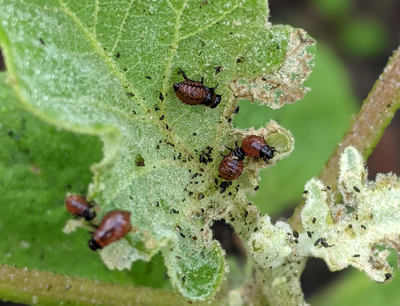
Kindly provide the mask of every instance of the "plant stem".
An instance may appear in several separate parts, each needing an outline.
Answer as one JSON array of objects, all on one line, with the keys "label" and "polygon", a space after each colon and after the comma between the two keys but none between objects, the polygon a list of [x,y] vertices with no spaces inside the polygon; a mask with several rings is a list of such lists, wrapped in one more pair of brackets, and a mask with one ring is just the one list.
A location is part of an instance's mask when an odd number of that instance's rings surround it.
[{"label": "plant stem", "polygon": [[[359,112],[353,116],[350,127],[349,128],[329,159],[326,163],[319,177],[325,185],[330,186],[337,199],[338,197],[338,189],[337,184],[339,159],[344,150],[348,146],[353,146],[362,154],[365,160],[369,156],[381,137],[385,129],[389,124],[400,105],[400,46],[394,53],[383,72],[375,83],[373,88],[365,100]],[[304,204],[304,200],[296,209],[289,222],[294,229],[301,231],[302,227],[300,214]]]},{"label": "plant stem", "polygon": [[[142,305],[187,306],[188,302],[185,301],[173,292],[142,287],[136,287],[78,278],[79,277],[69,277],[48,272],[31,270],[24,268],[18,268],[2,264],[0,267],[0,295],[2,299],[32,305],[37,304],[46,306],[59,304],[78,305],[82,306],[87,305],[116,305],[120,306],[127,305]],[[215,300],[210,305],[214,306],[221,305],[227,305],[227,302]]]}]

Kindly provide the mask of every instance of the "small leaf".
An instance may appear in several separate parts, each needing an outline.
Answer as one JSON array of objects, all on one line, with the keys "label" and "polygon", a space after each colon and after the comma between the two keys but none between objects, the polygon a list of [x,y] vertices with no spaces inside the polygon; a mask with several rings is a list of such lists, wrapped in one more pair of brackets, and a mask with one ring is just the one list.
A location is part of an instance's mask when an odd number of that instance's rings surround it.
[{"label": "small leaf", "polygon": [[400,217],[400,188],[398,178],[392,174],[378,174],[375,182],[367,180],[367,172],[364,168],[362,156],[352,147],[347,147],[340,160],[339,186],[345,203],[334,205],[332,196],[319,180],[314,179],[306,184],[306,204],[301,214],[304,228],[308,233],[312,233],[312,237],[307,238],[303,232],[303,251],[308,248],[311,255],[324,259],[331,270],[339,270],[351,265],[365,272],[372,279],[378,282],[386,282],[392,278],[392,269],[386,260],[389,253],[388,248],[394,248],[398,253],[400,249],[399,235],[400,231],[400,225],[398,221]]}]

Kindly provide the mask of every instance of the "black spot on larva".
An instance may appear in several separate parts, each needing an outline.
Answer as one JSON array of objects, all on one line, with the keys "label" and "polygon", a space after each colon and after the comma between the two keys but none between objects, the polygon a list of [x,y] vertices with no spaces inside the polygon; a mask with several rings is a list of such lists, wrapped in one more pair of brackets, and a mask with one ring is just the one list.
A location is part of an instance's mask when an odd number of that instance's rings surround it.
[{"label": "black spot on larva", "polygon": [[165,116],[163,115],[158,119],[161,121],[165,119]]},{"label": "black spot on larva", "polygon": [[182,278],[182,282],[185,282],[186,278],[184,275]]},{"label": "black spot on larva", "polygon": [[236,114],[238,114],[240,110],[240,108],[241,107],[237,106],[234,111],[233,113]]},{"label": "black spot on larva", "polygon": [[175,147],[175,145],[169,142],[166,142],[166,144],[171,146],[174,147]]},{"label": "black spot on larva", "polygon": [[359,193],[360,191],[360,190],[357,186],[353,186],[353,188],[355,191]]},{"label": "black spot on larva", "polygon": [[293,232],[293,236],[296,238],[300,237],[299,236],[299,233],[298,232],[294,230]]},{"label": "black spot on larva", "polygon": [[312,219],[312,223],[315,223],[316,222],[316,218],[314,216]]},{"label": "black spot on larva", "polygon": [[352,228],[353,227],[351,223],[350,225],[349,223],[348,228]]},{"label": "black spot on larva", "polygon": [[259,186],[256,186],[254,189],[254,191],[257,191],[259,188]]},{"label": "black spot on larva", "polygon": [[141,167],[145,166],[145,162],[144,158],[140,155],[138,155],[135,159],[135,165],[139,167]]},{"label": "black spot on larva", "polygon": [[130,92],[129,92],[126,94],[130,97],[134,97],[135,96],[134,93]]},{"label": "black spot on larva", "polygon": [[164,101],[164,97],[162,93],[160,91],[159,99],[162,101]]},{"label": "black spot on larva", "polygon": [[155,107],[155,111],[159,111],[160,109],[157,107]]},{"label": "black spot on larva", "polygon": [[309,238],[312,238],[312,235],[310,231],[307,231],[307,234]]},{"label": "black spot on larva", "polygon": [[120,53],[119,52],[116,54],[116,58],[119,58],[120,57]]},{"label": "black spot on larva", "polygon": [[127,70],[127,68],[122,69],[124,70],[125,73]]},{"label": "black spot on larva", "polygon": [[365,230],[366,230],[366,227],[363,225],[361,225],[361,228]]},{"label": "black spot on larva", "polygon": [[354,254],[353,257],[360,257],[360,254]]},{"label": "black spot on larva", "polygon": [[204,194],[203,193],[199,193],[198,196],[198,198],[199,200],[204,199]]},{"label": "black spot on larva", "polygon": [[178,214],[179,214],[179,211],[178,211],[174,209],[173,210],[172,208],[171,213]]},{"label": "black spot on larva", "polygon": [[392,278],[392,274],[388,273],[386,273],[385,276],[385,281],[391,278]]}]

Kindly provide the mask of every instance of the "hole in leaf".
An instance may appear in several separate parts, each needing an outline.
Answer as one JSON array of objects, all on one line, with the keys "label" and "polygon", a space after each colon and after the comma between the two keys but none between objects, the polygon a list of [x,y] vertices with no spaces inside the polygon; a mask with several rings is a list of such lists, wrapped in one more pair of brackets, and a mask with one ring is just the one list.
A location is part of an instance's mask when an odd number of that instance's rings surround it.
[{"label": "hole in leaf", "polygon": [[145,166],[145,162],[144,158],[140,155],[138,155],[135,160],[135,164],[136,166],[141,167]]}]

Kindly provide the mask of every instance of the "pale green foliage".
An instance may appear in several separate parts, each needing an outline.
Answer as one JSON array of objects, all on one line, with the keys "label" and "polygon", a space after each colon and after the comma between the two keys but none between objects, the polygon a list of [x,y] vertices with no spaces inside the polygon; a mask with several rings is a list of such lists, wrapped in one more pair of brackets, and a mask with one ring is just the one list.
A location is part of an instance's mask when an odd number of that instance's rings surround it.
[{"label": "pale green foliage", "polygon": [[378,174],[375,181],[367,181],[367,172],[364,167],[362,155],[351,147],[347,147],[340,160],[340,167],[339,184],[344,203],[334,205],[330,191],[319,181],[314,179],[307,183],[305,196],[306,204],[301,214],[304,228],[313,237],[309,237],[305,232],[300,238],[301,248],[300,252],[305,256],[309,255],[324,259],[331,270],[340,270],[351,265],[363,271],[372,279],[378,282],[384,282],[392,278],[392,269],[386,260],[390,253],[388,247],[399,251],[400,188],[398,178],[392,174]]},{"label": "pale green foliage", "polygon": [[[114,208],[130,210],[133,232],[126,238],[100,251],[104,262],[111,268],[129,268],[132,262],[138,259],[148,260],[161,249],[173,285],[182,296],[191,301],[209,299],[218,290],[225,270],[224,252],[213,238],[210,228],[214,220],[225,218],[245,240],[257,225],[260,211],[253,205],[249,206],[245,195],[256,187],[259,169],[266,167],[265,162],[246,159],[244,174],[221,194],[220,178],[216,187],[217,168],[226,145],[231,146],[250,131],[233,130],[230,121],[238,99],[250,97],[243,88],[240,95],[233,84],[248,84],[253,98],[274,108],[301,98],[305,91],[302,84],[310,72],[312,56],[305,51],[312,42],[303,31],[286,26],[272,26],[267,22],[268,10],[266,1],[219,1],[213,2],[183,1],[121,1],[117,2],[55,1],[4,1],[0,2],[0,42],[4,52],[10,84],[26,107],[47,122],[78,132],[98,135],[103,141],[103,160],[92,167],[94,178],[87,195],[99,203],[99,218]],[[182,68],[191,79],[198,80],[203,76],[206,86],[219,85],[217,92],[222,95],[222,103],[215,109],[185,105],[176,98],[171,85],[183,79],[177,75],[178,67]],[[256,133],[265,137],[278,151],[271,165],[292,152],[294,140],[289,131],[272,122]],[[264,94],[273,87],[271,98]],[[206,155],[206,164],[200,157]]]}]

